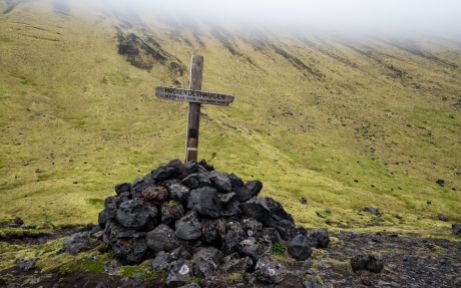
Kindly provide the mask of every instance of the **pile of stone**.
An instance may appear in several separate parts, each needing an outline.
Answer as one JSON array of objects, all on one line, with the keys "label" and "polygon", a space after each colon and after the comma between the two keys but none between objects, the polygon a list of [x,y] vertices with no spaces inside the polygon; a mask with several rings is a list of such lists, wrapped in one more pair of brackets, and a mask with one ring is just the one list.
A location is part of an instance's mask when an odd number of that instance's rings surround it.
[{"label": "pile of stone", "polygon": [[209,282],[214,286],[226,282],[222,275],[233,273],[252,276],[254,281],[271,284],[283,281],[288,272],[285,267],[269,258],[274,245],[278,247],[286,247],[290,256],[298,260],[306,260],[311,254],[311,247],[327,247],[329,243],[328,233],[324,230],[307,231],[303,228],[295,226],[292,216],[284,210],[281,204],[271,198],[258,197],[263,186],[261,182],[256,180],[245,182],[236,175],[218,172],[204,161],[183,163],[175,159],[132,183],[118,184],[115,188],[116,196],[108,197],[105,201],[105,208],[99,215],[99,224],[102,230],[102,237],[122,264],[136,264],[153,257],[152,266],[154,270],[163,270],[168,273],[167,284],[173,286],[186,284],[191,277],[199,277]]}]

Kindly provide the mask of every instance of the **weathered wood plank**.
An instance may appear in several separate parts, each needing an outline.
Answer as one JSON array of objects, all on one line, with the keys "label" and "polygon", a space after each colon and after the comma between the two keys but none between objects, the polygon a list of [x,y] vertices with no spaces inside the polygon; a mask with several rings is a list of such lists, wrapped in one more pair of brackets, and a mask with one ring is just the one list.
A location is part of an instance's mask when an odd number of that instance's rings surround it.
[{"label": "weathered wood plank", "polygon": [[204,104],[211,104],[225,106],[227,106],[234,101],[234,96],[225,94],[208,92],[204,91],[199,91],[195,89],[185,89],[170,87],[156,87],[155,91],[157,97],[163,99],[168,100],[188,102],[192,102]]},{"label": "weathered wood plank", "polygon": [[[189,105],[188,118],[188,122],[185,157],[185,162],[192,161],[198,161],[198,146],[199,134],[200,118],[201,104],[192,102]],[[203,56],[193,55],[191,61],[190,84],[189,88],[192,90],[200,90],[202,86],[203,66],[204,60]]]}]

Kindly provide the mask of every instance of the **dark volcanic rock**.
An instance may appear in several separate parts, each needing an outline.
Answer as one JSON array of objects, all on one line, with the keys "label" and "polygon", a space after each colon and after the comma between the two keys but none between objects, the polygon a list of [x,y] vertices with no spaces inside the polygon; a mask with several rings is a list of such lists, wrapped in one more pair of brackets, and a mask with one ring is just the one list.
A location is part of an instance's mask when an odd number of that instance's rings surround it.
[{"label": "dark volcanic rock", "polygon": [[270,284],[275,284],[279,283],[283,281],[286,275],[287,271],[285,267],[279,263],[270,261],[267,257],[261,257],[257,262],[255,268],[255,275],[258,280],[265,283]]},{"label": "dark volcanic rock", "polygon": [[166,251],[171,251],[175,249],[180,245],[175,235],[175,231],[174,231],[168,226],[164,224],[161,224],[153,230],[147,233],[146,236],[147,246],[155,252]]},{"label": "dark volcanic rock", "polygon": [[150,186],[141,192],[141,196],[144,201],[147,202],[159,205],[166,201],[168,197],[168,191],[165,187],[161,186]]},{"label": "dark volcanic rock", "polygon": [[444,187],[445,185],[445,180],[443,179],[437,179],[436,182],[440,187]]},{"label": "dark volcanic rock", "polygon": [[236,253],[230,255],[225,257],[222,262],[224,263],[220,266],[220,270],[225,273],[232,273],[234,272],[243,273],[250,269],[253,265],[253,260],[249,257],[238,258],[240,256]]},{"label": "dark volcanic rock", "polygon": [[283,219],[284,220],[274,221],[272,225],[279,233],[283,240],[288,241],[292,239],[292,238],[296,236],[296,228],[293,222]]},{"label": "dark volcanic rock", "polygon": [[269,197],[266,198],[266,204],[270,211],[273,218],[277,221],[286,220],[292,223],[294,223],[294,221],[291,215],[285,211],[280,203]]},{"label": "dark volcanic rock", "polygon": [[202,284],[202,288],[225,288],[229,287],[229,285],[225,276],[209,276],[204,279],[201,284]]},{"label": "dark volcanic rock", "polygon": [[165,252],[162,251],[158,253],[157,254],[151,263],[151,266],[154,271],[167,271],[167,270],[169,267],[170,263],[169,258],[169,254]]},{"label": "dark volcanic rock", "polygon": [[319,229],[317,230],[312,230],[307,233],[307,236],[308,242],[311,247],[320,248],[328,248],[328,246],[330,242],[329,234],[327,230],[325,229]]},{"label": "dark volcanic rock", "polygon": [[120,183],[122,184],[117,184],[115,187],[115,191],[117,195],[121,195],[119,194],[126,192],[131,192],[131,183]]},{"label": "dark volcanic rock", "polygon": [[189,260],[192,256],[190,252],[183,246],[179,246],[179,247],[172,251],[169,255],[169,259],[174,261],[177,260],[181,259],[185,259]]},{"label": "dark volcanic rock", "polygon": [[179,238],[185,240],[194,240],[199,238],[202,234],[201,229],[202,229],[200,221],[196,212],[194,211],[190,211],[184,216],[175,222],[175,228],[176,226],[175,235]]},{"label": "dark volcanic rock", "polygon": [[167,283],[168,287],[175,287],[183,285],[185,285],[189,280],[192,276],[192,266],[190,261],[181,259],[176,261],[175,261],[170,265],[169,270],[169,275],[168,275],[166,283]]},{"label": "dark volcanic rock", "polygon": [[380,259],[375,256],[371,255],[370,256],[369,261],[367,265],[367,270],[371,272],[378,273],[379,273],[383,270],[384,266],[384,262]]},{"label": "dark volcanic rock", "polygon": [[137,200],[130,200],[122,203],[117,211],[116,218],[118,222],[122,225],[127,228],[140,229],[150,222],[155,225],[157,223],[158,209],[154,206],[148,205],[144,205],[143,201]]},{"label": "dark volcanic rock", "polygon": [[351,267],[354,272],[362,270],[367,270],[371,272],[378,273],[380,273],[384,267],[384,262],[380,259],[373,255],[369,254],[359,254],[355,256],[350,260]]},{"label": "dark volcanic rock", "polygon": [[246,218],[242,220],[242,226],[246,233],[249,237],[254,237],[258,238],[260,237],[262,233],[263,227],[262,223],[254,219],[250,218]]},{"label": "dark volcanic rock", "polygon": [[207,173],[193,173],[195,174],[191,174],[182,180],[182,184],[186,186],[191,189],[195,189],[206,186],[212,186],[212,183]]},{"label": "dark volcanic rock", "polygon": [[452,233],[455,235],[461,235],[461,224],[452,224]]},{"label": "dark volcanic rock", "polygon": [[301,197],[299,200],[301,204],[306,205],[307,205],[308,202],[306,198],[305,197]]},{"label": "dark volcanic rock", "polygon": [[205,248],[201,248],[193,255],[192,260],[192,264],[194,275],[201,277],[206,277],[215,274],[223,257],[223,253],[219,250],[213,247],[207,247]]},{"label": "dark volcanic rock", "polygon": [[257,220],[267,226],[270,226],[273,222],[269,208],[267,206],[265,199],[263,198],[254,197],[254,198],[240,204],[240,209],[245,217],[252,218]]},{"label": "dark volcanic rock", "polygon": [[222,211],[221,212],[221,216],[226,217],[231,217],[236,216],[241,214],[240,206],[240,202],[237,200],[233,199],[228,203],[223,205]]},{"label": "dark volcanic rock", "polygon": [[377,216],[380,215],[381,215],[381,213],[379,209],[374,207],[366,207],[362,210],[364,211],[372,214]]},{"label": "dark volcanic rock", "polygon": [[449,220],[447,216],[443,214],[438,214],[438,218],[440,221],[447,222]]},{"label": "dark volcanic rock", "polygon": [[264,237],[274,243],[282,242],[283,240],[279,233],[275,228],[271,227],[266,227],[268,228],[263,228],[262,234],[263,236]]},{"label": "dark volcanic rock", "polygon": [[101,228],[104,228],[106,224],[109,219],[108,214],[106,210],[102,210],[104,211],[99,212],[98,217],[98,223]]},{"label": "dark volcanic rock", "polygon": [[97,246],[98,242],[90,237],[90,233],[87,231],[83,232],[79,232],[72,235],[68,238],[69,239],[64,240],[64,249],[69,253],[73,255],[77,254],[81,252],[89,250]]},{"label": "dark volcanic rock", "polygon": [[196,211],[203,216],[207,216],[215,218],[219,217],[222,208],[218,197],[216,189],[209,187],[204,187],[192,190],[188,199],[187,208],[192,209]]},{"label": "dark volcanic rock", "polygon": [[309,278],[303,283],[304,287],[305,288],[325,288],[325,286],[320,283],[318,279],[314,278]]},{"label": "dark volcanic rock", "polygon": [[108,221],[105,227],[103,236],[103,240],[104,242],[109,244],[112,240],[123,238],[131,238],[136,237],[134,238],[144,237],[146,233],[144,232],[140,232],[133,229],[129,229],[122,226],[116,222],[114,221]]},{"label": "dark volcanic rock", "polygon": [[172,199],[177,201],[182,202],[186,201],[189,195],[190,189],[182,184],[174,183],[170,185],[169,184],[168,188],[170,196]]},{"label": "dark volcanic rock", "polygon": [[141,262],[148,249],[145,238],[141,237],[142,238],[121,238],[111,241],[110,245],[115,255],[120,262],[125,265],[129,265],[136,264]]},{"label": "dark volcanic rock", "polygon": [[223,205],[227,204],[228,203],[236,196],[235,192],[231,192],[229,193],[222,193],[218,194],[219,202]]},{"label": "dark volcanic rock", "polygon": [[250,180],[252,181],[248,181],[245,185],[249,191],[250,196],[252,196],[249,199],[258,195],[262,189],[263,187],[263,185],[261,181],[257,180]]},{"label": "dark volcanic rock", "polygon": [[253,257],[251,258],[256,259],[259,257],[259,251],[260,253],[258,242],[254,237],[249,237],[249,238],[242,240],[239,244],[239,251],[241,255]]},{"label": "dark volcanic rock", "polygon": [[369,255],[365,254],[359,254],[355,256],[350,260],[351,267],[354,272],[356,271],[365,270],[368,264],[369,260]]},{"label": "dark volcanic rock", "polygon": [[287,274],[282,282],[281,282],[275,287],[280,288],[306,288],[303,283],[303,279],[300,277],[296,275],[291,274]]},{"label": "dark volcanic rock", "polygon": [[217,171],[213,171],[209,173],[209,178],[213,184],[214,187],[220,192],[224,193],[231,192],[232,190],[232,185],[230,177],[227,174],[218,172]]},{"label": "dark volcanic rock", "polygon": [[169,224],[173,223],[184,215],[184,208],[181,203],[174,201],[169,201],[162,204],[161,209],[161,222],[165,224]]},{"label": "dark volcanic rock", "polygon": [[118,201],[116,197],[110,197],[106,198],[104,203],[105,209],[106,214],[108,219],[116,218],[115,217],[117,212],[118,206]]},{"label": "dark volcanic rock", "polygon": [[158,168],[152,171],[150,175],[151,179],[156,183],[175,177],[179,175],[180,175],[183,165],[179,160],[174,160],[172,161],[166,165],[161,166]]},{"label": "dark volcanic rock", "polygon": [[238,249],[240,242],[246,238],[246,235],[240,223],[231,221],[227,223],[226,228],[226,233],[222,242],[223,249],[225,253],[229,253],[236,252]]},{"label": "dark volcanic rock", "polygon": [[205,242],[210,243],[222,239],[224,236],[226,232],[226,221],[223,219],[203,219],[201,223],[202,229],[202,238]]},{"label": "dark volcanic rock", "polygon": [[20,227],[24,225],[24,221],[19,217],[17,217],[12,221],[10,222],[12,223],[8,223],[7,226],[12,228],[16,228]]},{"label": "dark volcanic rock", "polygon": [[16,268],[21,271],[26,272],[27,272],[35,268],[35,264],[36,260],[34,259],[26,259],[21,257],[16,260]]},{"label": "dark volcanic rock", "polygon": [[288,253],[294,258],[298,260],[304,260],[308,258],[309,258],[312,253],[312,249],[308,246],[308,242],[306,236],[300,235],[298,235],[290,241],[288,245]]}]

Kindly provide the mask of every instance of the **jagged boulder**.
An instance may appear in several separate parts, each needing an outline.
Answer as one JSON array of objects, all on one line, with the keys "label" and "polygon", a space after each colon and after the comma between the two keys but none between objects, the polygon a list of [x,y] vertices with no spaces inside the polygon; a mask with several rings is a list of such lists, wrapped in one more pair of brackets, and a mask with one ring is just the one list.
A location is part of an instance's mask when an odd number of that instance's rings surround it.
[{"label": "jagged boulder", "polygon": [[211,187],[203,187],[201,188],[193,189],[190,194],[187,204],[187,208],[193,210],[197,211],[200,215],[215,218],[219,217],[222,209],[217,193],[218,193],[216,189]]},{"label": "jagged boulder", "polygon": [[184,209],[183,205],[179,202],[172,200],[162,204],[161,209],[161,222],[168,225],[175,222],[177,220],[181,218],[184,214]]},{"label": "jagged boulder", "polygon": [[355,255],[350,261],[351,267],[354,272],[361,270],[367,270],[371,272],[378,273],[382,271],[384,267],[384,263],[381,259],[376,256],[371,254],[362,253]]},{"label": "jagged boulder", "polygon": [[153,230],[147,233],[146,236],[147,246],[155,252],[167,251],[171,251],[175,249],[180,245],[175,235],[175,231],[165,224],[161,224]]},{"label": "jagged boulder", "polygon": [[139,229],[142,228],[148,224],[155,225],[157,224],[157,220],[158,210],[155,206],[149,205],[145,205],[143,201],[137,200],[130,200],[120,204],[116,214],[116,220],[123,226],[127,228]]},{"label": "jagged boulder", "polygon": [[270,260],[266,257],[261,257],[257,262],[255,268],[255,275],[258,280],[264,283],[271,284],[275,284],[279,283],[283,281],[286,275],[287,271],[285,267],[281,264]]},{"label": "jagged boulder", "polygon": [[193,275],[191,262],[188,260],[181,259],[179,260],[173,261],[169,267],[169,274],[166,282],[169,287],[175,287],[183,285],[185,285]]},{"label": "jagged boulder", "polygon": [[199,248],[197,252],[193,255],[192,260],[194,275],[201,277],[207,277],[212,275],[216,273],[220,263],[223,257],[223,253],[216,248],[212,247],[205,247],[203,248]]},{"label": "jagged boulder", "polygon": [[200,221],[197,214],[193,209],[184,216],[177,221],[175,225],[176,229],[175,234],[178,238],[185,240],[194,240],[199,238],[202,234],[201,230],[202,228]]},{"label": "jagged boulder", "polygon": [[306,236],[302,235],[298,235],[295,237],[289,242],[288,247],[288,253],[294,258],[298,260],[304,260],[308,258],[312,253],[312,251],[308,244],[308,242]]},{"label": "jagged boulder", "polygon": [[64,249],[69,253],[73,255],[77,254],[81,252],[89,250],[97,246],[98,242],[94,239],[90,237],[90,233],[87,231],[83,231],[85,232],[80,232],[73,234],[67,239],[64,242]]}]

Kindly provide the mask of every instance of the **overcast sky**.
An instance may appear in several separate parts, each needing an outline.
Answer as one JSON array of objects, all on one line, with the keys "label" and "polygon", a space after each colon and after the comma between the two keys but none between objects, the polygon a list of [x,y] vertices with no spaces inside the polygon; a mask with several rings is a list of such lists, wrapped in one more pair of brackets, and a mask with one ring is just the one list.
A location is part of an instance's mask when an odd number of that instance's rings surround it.
[{"label": "overcast sky", "polygon": [[122,6],[126,5],[133,6],[164,15],[174,15],[182,17],[191,17],[218,22],[219,24],[236,25],[245,27],[260,26],[298,30],[316,30],[324,29],[339,32],[355,32],[398,34],[428,33],[443,36],[461,36],[461,0],[106,0],[106,3],[111,3]]}]

